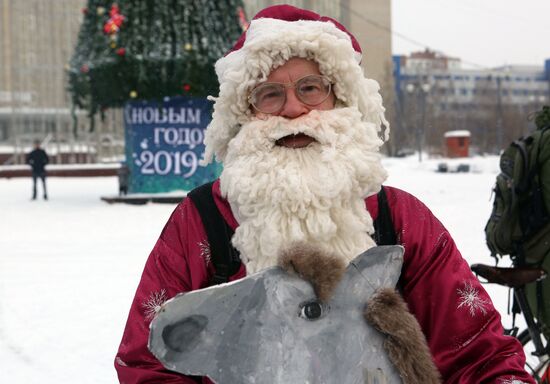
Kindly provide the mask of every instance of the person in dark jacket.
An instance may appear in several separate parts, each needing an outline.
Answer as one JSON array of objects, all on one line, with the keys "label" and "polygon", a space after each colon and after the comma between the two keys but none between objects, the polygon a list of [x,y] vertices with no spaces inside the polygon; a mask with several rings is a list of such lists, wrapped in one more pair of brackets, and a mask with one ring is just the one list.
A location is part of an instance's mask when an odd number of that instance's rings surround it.
[{"label": "person in dark jacket", "polygon": [[128,166],[126,162],[122,162],[119,169],[118,169],[117,173],[119,184],[119,196],[127,195],[128,193],[128,187],[130,171]]},{"label": "person in dark jacket", "polygon": [[26,157],[26,163],[30,165],[32,169],[33,188],[33,192],[32,199],[36,201],[37,191],[37,178],[41,179],[43,188],[43,196],[44,200],[48,199],[47,195],[46,180],[46,172],[45,167],[49,162],[49,158],[45,150],[40,147],[40,141],[34,141],[34,148]]}]

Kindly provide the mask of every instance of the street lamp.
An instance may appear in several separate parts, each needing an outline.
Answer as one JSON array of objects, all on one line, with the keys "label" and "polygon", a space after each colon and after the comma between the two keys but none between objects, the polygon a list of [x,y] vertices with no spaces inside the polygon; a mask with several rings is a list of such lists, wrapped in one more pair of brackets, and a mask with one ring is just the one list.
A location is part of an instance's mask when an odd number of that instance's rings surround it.
[{"label": "street lamp", "polygon": [[544,95],[534,96],[536,95],[531,95],[530,97],[529,95],[529,100],[530,104],[534,105],[534,108],[538,110],[543,103],[544,105],[545,99],[546,99]]},{"label": "street lamp", "polygon": [[497,91],[496,89],[497,97],[497,114],[498,112],[497,119],[497,143],[499,152],[503,149],[503,119],[502,96],[502,88],[501,84],[502,78],[499,74],[496,77],[496,83]]},{"label": "street lamp", "polygon": [[427,83],[419,83],[408,83],[406,86],[406,90],[409,95],[414,95],[415,111],[419,110],[418,109],[418,104],[420,103],[421,116],[421,120],[419,123],[418,118],[419,120],[418,114],[415,113],[415,129],[417,146],[419,157],[419,162],[422,162],[422,151],[424,135],[424,129],[426,122],[426,114],[427,96],[431,89],[431,84],[426,82]]},{"label": "street lamp", "polygon": [[488,80],[491,81],[494,79],[496,84],[496,91],[495,89],[496,97],[496,136],[498,150],[499,154],[503,147],[504,143],[503,110],[502,85],[502,81],[509,81],[510,78],[508,74],[509,69],[507,67],[499,72],[492,74],[488,74]]}]

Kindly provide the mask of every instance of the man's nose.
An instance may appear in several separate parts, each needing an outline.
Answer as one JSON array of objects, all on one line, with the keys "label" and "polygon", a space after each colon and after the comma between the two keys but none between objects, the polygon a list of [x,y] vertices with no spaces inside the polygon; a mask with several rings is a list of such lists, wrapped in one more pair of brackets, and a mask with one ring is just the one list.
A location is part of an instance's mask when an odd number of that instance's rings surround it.
[{"label": "man's nose", "polygon": [[296,95],[294,87],[288,87],[286,90],[286,99],[285,103],[283,107],[279,113],[279,117],[280,116],[292,119],[296,118],[308,113],[309,109],[304,103],[300,101]]}]

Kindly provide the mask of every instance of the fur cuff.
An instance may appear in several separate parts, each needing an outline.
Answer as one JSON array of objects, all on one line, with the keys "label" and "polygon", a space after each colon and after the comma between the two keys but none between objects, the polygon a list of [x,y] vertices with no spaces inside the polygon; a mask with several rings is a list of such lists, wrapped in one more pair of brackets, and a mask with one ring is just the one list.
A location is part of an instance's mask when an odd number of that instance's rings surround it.
[{"label": "fur cuff", "polygon": [[386,288],[378,291],[368,301],[364,314],[366,321],[386,336],[385,347],[391,360],[401,375],[404,384],[432,384],[441,383],[440,375],[434,363],[424,335],[416,319],[409,311],[406,304],[398,292],[392,289]]}]

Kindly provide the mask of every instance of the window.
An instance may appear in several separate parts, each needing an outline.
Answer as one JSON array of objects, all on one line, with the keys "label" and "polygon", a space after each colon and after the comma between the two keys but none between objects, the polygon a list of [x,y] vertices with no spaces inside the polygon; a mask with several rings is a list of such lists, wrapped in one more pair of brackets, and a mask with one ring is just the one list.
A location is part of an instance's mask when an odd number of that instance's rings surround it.
[{"label": "window", "polygon": [[6,121],[0,121],[0,141],[7,141],[8,139],[8,122]]},{"label": "window", "polygon": [[48,133],[54,133],[56,130],[56,125],[54,121],[46,121],[45,124],[45,132]]}]

